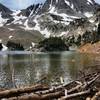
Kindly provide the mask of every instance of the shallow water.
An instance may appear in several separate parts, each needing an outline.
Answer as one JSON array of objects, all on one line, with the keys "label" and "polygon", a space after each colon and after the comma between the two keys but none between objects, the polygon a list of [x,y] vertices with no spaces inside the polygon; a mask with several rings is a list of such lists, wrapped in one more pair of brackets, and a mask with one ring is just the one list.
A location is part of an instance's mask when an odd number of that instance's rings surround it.
[{"label": "shallow water", "polygon": [[[47,78],[48,79],[44,80],[44,83],[57,82],[59,82],[61,76],[63,78],[66,83],[68,83],[71,81],[76,79],[81,73],[81,71],[87,71],[88,74],[88,71],[93,71],[96,69],[98,69],[96,65],[98,64],[97,61],[97,60],[100,56],[99,55],[89,54],[82,54],[75,52],[61,52],[45,53],[41,53],[23,52],[19,52],[15,51],[17,52],[0,52],[0,87],[5,88],[20,87],[18,86],[29,85],[35,83],[40,80],[44,77],[46,76]],[[87,69],[90,68],[89,70]],[[94,66],[96,67],[93,67]]]}]

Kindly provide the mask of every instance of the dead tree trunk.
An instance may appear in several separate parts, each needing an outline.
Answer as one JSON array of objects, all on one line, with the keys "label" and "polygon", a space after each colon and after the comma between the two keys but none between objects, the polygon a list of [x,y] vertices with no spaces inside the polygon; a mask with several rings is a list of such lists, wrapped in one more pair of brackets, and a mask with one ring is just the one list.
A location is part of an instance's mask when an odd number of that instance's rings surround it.
[{"label": "dead tree trunk", "polygon": [[2,98],[6,98],[11,97],[18,96],[24,93],[30,93],[43,90],[50,89],[46,86],[40,85],[35,85],[37,86],[28,87],[24,88],[16,89],[7,90],[0,92],[0,100]]}]

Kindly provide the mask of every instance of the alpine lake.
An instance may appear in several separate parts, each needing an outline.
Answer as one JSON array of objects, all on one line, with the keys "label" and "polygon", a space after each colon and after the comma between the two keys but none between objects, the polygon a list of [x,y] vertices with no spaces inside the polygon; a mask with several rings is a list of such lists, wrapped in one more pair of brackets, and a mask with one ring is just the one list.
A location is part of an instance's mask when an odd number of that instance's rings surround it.
[{"label": "alpine lake", "polygon": [[98,54],[84,54],[73,51],[57,52],[45,52],[47,53],[39,52],[27,52],[13,51],[10,51],[6,52],[0,52],[0,88],[7,88],[20,87],[28,85],[33,85],[31,84],[42,82],[46,84],[50,84],[60,82],[60,78],[64,78],[62,79],[67,83],[68,83],[74,80],[80,76],[84,70],[86,73],[90,72],[94,72],[94,71],[99,69],[98,63],[99,64],[100,64],[99,57],[100,59],[100,55]]}]

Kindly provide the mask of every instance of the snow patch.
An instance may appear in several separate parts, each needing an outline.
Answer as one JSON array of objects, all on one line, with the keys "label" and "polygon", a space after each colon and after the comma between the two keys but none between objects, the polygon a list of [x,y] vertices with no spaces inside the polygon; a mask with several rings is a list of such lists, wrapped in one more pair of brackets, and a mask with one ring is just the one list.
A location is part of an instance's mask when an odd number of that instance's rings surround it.
[{"label": "snow patch", "polygon": [[21,11],[19,9],[18,11],[14,11],[14,13],[12,15],[14,19],[13,23],[16,24],[23,24],[22,21],[22,20],[27,18],[27,17],[20,15],[19,17],[18,15]]},{"label": "snow patch", "polygon": [[95,21],[96,20],[90,19],[89,22],[94,23]]},{"label": "snow patch", "polygon": [[11,15],[15,16],[17,15],[22,11],[19,10],[14,10],[14,13]]},{"label": "snow patch", "polygon": [[[56,12],[55,7],[53,7],[50,11],[49,13],[59,16],[63,18],[63,21],[68,21],[69,22],[74,20],[72,19],[76,19],[80,17],[75,16],[71,16],[64,13],[57,13],[57,10]],[[73,6],[72,4],[72,8],[75,8]]]},{"label": "snow patch", "polygon": [[40,29],[40,26],[37,20],[37,18],[40,16],[35,17],[35,19],[33,20],[36,24],[34,28],[33,26],[32,28],[28,26],[28,19],[26,20],[24,24],[25,28],[23,29],[28,30],[37,30],[43,35],[45,35],[43,36],[47,38],[50,37],[50,32],[48,32],[48,30],[46,28],[43,30]]},{"label": "snow patch", "polygon": [[56,12],[55,11],[55,7],[52,6],[49,12],[50,13]]},{"label": "snow patch", "polygon": [[69,25],[70,22],[66,21],[63,21],[51,20],[55,23],[60,23],[65,25]]},{"label": "snow patch", "polygon": [[60,37],[68,34],[69,31],[65,32],[63,32],[59,35]]},{"label": "snow patch", "polygon": [[69,6],[70,6],[70,2],[66,0],[65,1],[65,3]]},{"label": "snow patch", "polygon": [[14,31],[16,29],[8,28],[10,31]]},{"label": "snow patch", "polygon": [[1,43],[3,47],[1,51],[6,51],[8,48],[3,44],[2,43],[2,39],[0,39],[0,43]]},{"label": "snow patch", "polygon": [[51,34],[46,28],[40,32],[42,33],[40,34],[43,34],[45,38],[49,38]]},{"label": "snow patch", "polygon": [[27,19],[24,24],[25,28],[23,29],[28,30],[33,30],[33,28],[29,27],[28,24],[28,19]]},{"label": "snow patch", "polygon": [[0,11],[0,27],[1,27],[6,23],[8,19],[3,19]]},{"label": "snow patch", "polygon": [[7,38],[11,39],[13,36],[11,35]]},{"label": "snow patch", "polygon": [[39,5],[38,9],[35,9],[35,7],[32,11],[30,10],[31,13],[30,13],[29,17],[33,15],[35,11],[35,15],[37,13],[42,6],[43,5]]},{"label": "snow patch", "polygon": [[58,0],[56,0],[56,3],[58,3]]},{"label": "snow patch", "polygon": [[88,5],[89,3],[92,4],[94,3],[90,0],[87,0]]},{"label": "snow patch", "polygon": [[74,9],[74,5],[69,2],[70,1],[65,0],[65,3],[73,9]]},{"label": "snow patch", "polygon": [[36,24],[34,28],[34,30],[38,30],[43,36],[44,34],[44,37],[49,38],[50,37],[50,33],[46,28],[43,30],[40,29],[40,26],[37,20],[37,18],[40,16],[37,16],[34,20],[34,21]]},{"label": "snow patch", "polygon": [[35,45],[35,43],[33,42],[31,42],[32,47],[36,46]]},{"label": "snow patch", "polygon": [[3,49],[2,47],[2,51],[6,51],[8,48],[3,44],[2,43]]},{"label": "snow patch", "polygon": [[92,17],[94,15],[91,13],[87,12],[83,14],[87,17]]},{"label": "snow patch", "polygon": [[51,0],[50,6],[49,10],[52,9],[52,4],[53,0]]},{"label": "snow patch", "polygon": [[72,4],[71,3],[71,8],[74,9],[74,5]]}]

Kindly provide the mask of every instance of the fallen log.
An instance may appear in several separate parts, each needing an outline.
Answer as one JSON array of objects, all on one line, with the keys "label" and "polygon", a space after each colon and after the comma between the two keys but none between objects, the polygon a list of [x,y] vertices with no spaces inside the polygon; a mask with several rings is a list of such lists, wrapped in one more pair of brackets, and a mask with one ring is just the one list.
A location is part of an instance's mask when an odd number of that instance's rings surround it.
[{"label": "fallen log", "polygon": [[[20,97],[16,97],[8,99],[6,100],[50,100],[59,98],[64,95],[61,93],[63,92],[55,92],[57,93],[52,93],[44,95],[40,95],[34,94],[21,96]],[[90,94],[90,90],[87,90],[85,91],[73,94],[63,97],[60,99],[58,100],[68,100],[75,97],[79,96],[83,96],[89,94]]]},{"label": "fallen log", "polygon": [[85,83],[82,87],[82,89],[85,89],[95,82],[95,80],[99,78],[100,76],[100,75],[98,75],[95,77],[90,81]]},{"label": "fallen log", "polygon": [[89,94],[90,94],[90,90],[86,90],[86,91],[81,92],[69,95],[65,96],[58,100],[68,100],[79,96],[83,96]]},{"label": "fallen log", "polygon": [[10,98],[6,100],[51,100],[55,98],[58,98],[62,96],[62,92],[55,92],[57,93],[52,93],[44,95],[33,94],[27,95],[16,97]]},{"label": "fallen log", "polygon": [[53,92],[61,90],[67,88],[65,87],[71,84],[71,83],[76,82],[78,85],[75,87],[67,91],[69,92],[67,93],[71,93],[79,89],[79,88],[84,89],[88,87],[92,84],[94,83],[92,82],[96,82],[95,81],[100,75],[95,76],[91,81],[90,81],[83,84],[81,82],[73,81],[72,82],[68,84],[64,84],[53,88],[45,91],[42,91],[41,94],[53,93]]},{"label": "fallen log", "polygon": [[[39,97],[40,100],[42,98],[44,100],[46,98],[46,100],[47,100],[47,98],[57,98],[55,97],[59,98],[59,96],[65,96],[64,90],[66,89],[66,85],[69,85],[67,84],[63,85],[56,87],[55,88],[50,90],[47,86],[39,85],[38,85],[31,87],[26,88],[14,89],[4,91],[0,92],[0,99],[3,98],[20,97],[19,98],[21,97],[19,96],[24,97],[20,95],[24,95],[24,93],[33,93],[34,92],[34,94],[32,96],[32,98],[36,98],[38,99],[34,99],[34,100],[38,100]],[[85,91],[87,86],[88,88],[93,82],[94,84],[94,82],[99,76],[98,74],[96,77],[91,80],[92,81],[87,82],[87,84],[80,84],[73,88],[69,90],[67,90],[68,95],[72,95],[70,94],[73,93],[75,91],[77,91],[77,93],[80,88],[82,88],[80,89]],[[21,100],[22,99],[18,99],[16,100]],[[27,100],[31,100],[29,99],[24,99]],[[27,96],[30,97],[30,95]],[[81,92],[80,90],[79,92]],[[13,99],[15,100],[17,99]],[[24,100],[23,98],[22,100]],[[45,91],[42,91],[43,90]],[[41,95],[41,98],[40,97]]]},{"label": "fallen log", "polygon": [[24,93],[30,93],[38,91],[50,89],[46,86],[45,86],[38,84],[40,85],[37,85],[29,87],[24,88],[16,89],[7,90],[0,92],[0,99],[3,98],[7,98],[11,97],[18,96]]}]

